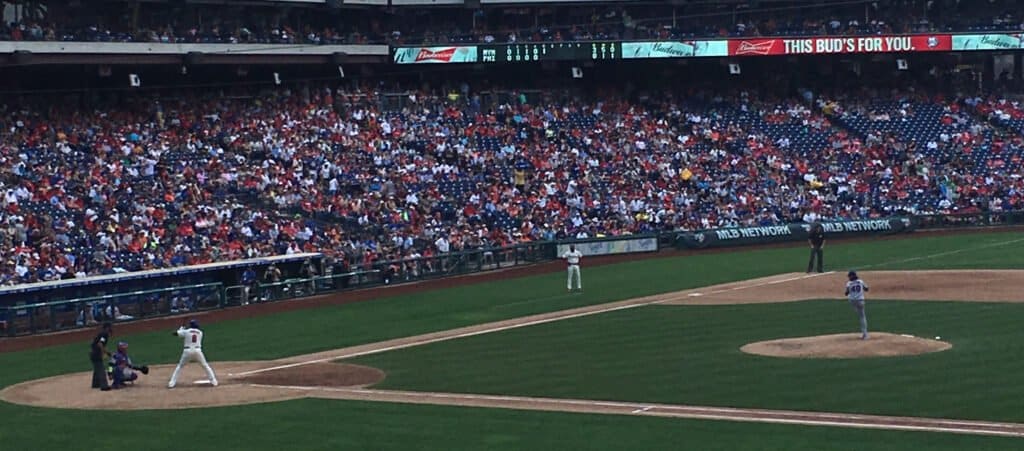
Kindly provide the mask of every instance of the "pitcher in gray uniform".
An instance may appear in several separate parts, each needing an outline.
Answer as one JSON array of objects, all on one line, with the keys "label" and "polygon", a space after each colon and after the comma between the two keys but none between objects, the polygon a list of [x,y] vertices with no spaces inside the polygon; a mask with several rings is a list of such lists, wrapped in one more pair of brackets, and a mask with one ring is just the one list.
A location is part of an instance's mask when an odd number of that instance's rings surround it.
[{"label": "pitcher in gray uniform", "polygon": [[869,289],[866,283],[860,279],[855,271],[848,271],[848,278],[849,280],[846,285],[845,295],[847,296],[849,302],[859,317],[862,336],[861,337],[862,340],[867,340],[868,336],[866,315],[865,306],[865,294]]}]

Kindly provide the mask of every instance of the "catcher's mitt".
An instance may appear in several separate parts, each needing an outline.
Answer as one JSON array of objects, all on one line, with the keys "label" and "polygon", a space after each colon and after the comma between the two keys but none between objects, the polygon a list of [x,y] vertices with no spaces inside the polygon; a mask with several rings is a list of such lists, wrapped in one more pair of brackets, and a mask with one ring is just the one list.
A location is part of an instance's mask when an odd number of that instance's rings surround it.
[{"label": "catcher's mitt", "polygon": [[148,375],[149,371],[149,369],[148,365],[143,365],[141,366],[133,367],[132,369],[139,371],[145,375]]}]

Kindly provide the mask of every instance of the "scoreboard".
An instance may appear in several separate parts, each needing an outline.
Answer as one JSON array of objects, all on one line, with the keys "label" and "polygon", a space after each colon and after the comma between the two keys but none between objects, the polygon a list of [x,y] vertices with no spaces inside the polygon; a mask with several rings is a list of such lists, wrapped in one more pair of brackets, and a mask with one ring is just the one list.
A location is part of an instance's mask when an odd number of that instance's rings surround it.
[{"label": "scoreboard", "polygon": [[811,55],[861,53],[866,54],[889,53],[950,52],[978,50],[1024,51],[1024,33],[1011,34],[960,35],[946,34],[883,35],[873,36],[833,37],[767,38],[762,37],[700,40],[549,42],[513,43],[493,43],[422,47],[395,47],[391,49],[394,64],[473,63],[541,63],[549,61],[606,61],[672,58],[770,56],[781,55]]},{"label": "scoreboard", "polygon": [[622,47],[621,42],[597,41],[591,42],[523,43],[484,45],[478,45],[478,62],[487,63],[510,63],[556,61],[614,60],[621,59]]}]

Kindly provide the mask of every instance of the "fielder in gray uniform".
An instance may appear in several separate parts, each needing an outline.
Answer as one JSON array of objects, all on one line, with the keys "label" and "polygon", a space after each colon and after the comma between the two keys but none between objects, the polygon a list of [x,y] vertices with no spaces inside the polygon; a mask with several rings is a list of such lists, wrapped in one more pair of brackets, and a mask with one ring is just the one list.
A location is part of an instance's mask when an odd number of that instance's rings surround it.
[{"label": "fielder in gray uniform", "polygon": [[847,283],[845,293],[851,306],[852,306],[859,316],[861,330],[862,334],[861,339],[866,341],[868,338],[867,324],[865,306],[865,299],[864,295],[869,289],[866,283],[860,279],[855,271],[848,271],[848,277],[849,281]]}]

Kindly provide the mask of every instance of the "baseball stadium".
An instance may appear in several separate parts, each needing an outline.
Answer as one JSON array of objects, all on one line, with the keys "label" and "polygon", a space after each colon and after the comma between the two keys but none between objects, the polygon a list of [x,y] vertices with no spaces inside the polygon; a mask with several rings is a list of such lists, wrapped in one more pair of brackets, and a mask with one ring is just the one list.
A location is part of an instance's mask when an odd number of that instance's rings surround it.
[{"label": "baseball stadium", "polygon": [[1024,290],[1024,11],[1015,0],[217,0],[5,0],[0,2],[0,430],[3,450],[77,449],[321,450],[1024,450]]}]

